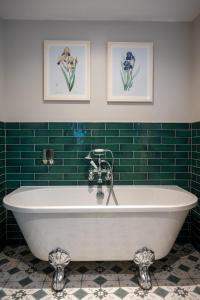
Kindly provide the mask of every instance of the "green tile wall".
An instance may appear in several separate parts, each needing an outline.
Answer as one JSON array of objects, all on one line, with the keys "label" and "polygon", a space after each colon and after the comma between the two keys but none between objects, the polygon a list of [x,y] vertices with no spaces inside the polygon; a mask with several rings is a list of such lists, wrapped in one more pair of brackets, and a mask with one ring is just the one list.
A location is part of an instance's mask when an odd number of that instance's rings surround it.
[{"label": "green tile wall", "polygon": [[[191,191],[198,196],[199,199],[200,199],[200,121],[192,124],[192,156],[191,177]],[[192,212],[192,226],[191,235],[192,241],[200,250],[200,200],[199,201],[199,204],[197,208],[195,208]]]},{"label": "green tile wall", "polygon": [[[191,139],[191,135],[190,124],[186,123],[6,123],[6,161],[7,193],[22,185],[87,185],[88,161],[84,159],[89,150],[93,148],[108,148],[112,150],[115,158],[114,169],[114,184],[175,184],[190,190]],[[22,238],[21,234],[11,213],[8,213],[7,230],[8,240],[10,241]],[[42,163],[42,150],[45,148],[50,148],[55,150],[55,164],[52,166],[44,166]],[[186,240],[189,236],[190,224],[190,219],[189,217],[181,232],[180,239]]]},{"label": "green tile wall", "polygon": [[5,210],[2,205],[2,201],[3,197],[5,194],[5,134],[4,123],[0,122],[0,251],[1,249],[5,243],[6,237],[6,214]]}]

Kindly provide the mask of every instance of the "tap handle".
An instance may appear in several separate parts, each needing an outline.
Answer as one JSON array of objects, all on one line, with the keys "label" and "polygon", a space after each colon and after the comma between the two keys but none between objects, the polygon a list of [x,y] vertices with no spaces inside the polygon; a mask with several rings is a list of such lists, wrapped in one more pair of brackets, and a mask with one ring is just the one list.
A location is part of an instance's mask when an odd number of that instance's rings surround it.
[{"label": "tap handle", "polygon": [[112,177],[112,174],[110,170],[107,170],[107,172],[105,178],[106,181],[110,181]]},{"label": "tap handle", "polygon": [[92,170],[89,170],[88,180],[91,181],[95,180],[94,179],[94,174]]},{"label": "tap handle", "polygon": [[93,168],[96,169],[97,169],[97,167],[96,163],[92,160],[90,162],[91,166],[95,167]]}]

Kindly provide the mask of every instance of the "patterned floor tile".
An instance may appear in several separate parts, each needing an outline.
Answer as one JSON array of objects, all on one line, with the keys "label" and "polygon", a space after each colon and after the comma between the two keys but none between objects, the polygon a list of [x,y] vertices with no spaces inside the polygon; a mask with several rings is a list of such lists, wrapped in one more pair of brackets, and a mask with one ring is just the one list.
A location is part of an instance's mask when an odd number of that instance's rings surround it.
[{"label": "patterned floor tile", "polygon": [[119,281],[117,280],[109,280],[105,282],[104,282],[101,286],[102,289],[107,290],[105,291],[109,294],[114,293],[119,289],[120,289]]},{"label": "patterned floor tile", "polygon": [[33,256],[30,252],[27,246],[14,247],[14,246],[6,247],[0,254],[0,300],[54,300],[95,300],[93,299],[118,300],[122,299],[129,300],[136,300],[140,299],[149,300],[200,300],[200,253],[193,248],[190,244],[182,245],[176,244],[167,257],[155,262],[151,268],[151,275],[153,285],[151,291],[144,291],[138,286],[137,273],[137,269],[133,262],[72,262],[66,269],[66,282],[64,290],[58,293],[52,290],[53,268],[46,262],[41,261]]}]

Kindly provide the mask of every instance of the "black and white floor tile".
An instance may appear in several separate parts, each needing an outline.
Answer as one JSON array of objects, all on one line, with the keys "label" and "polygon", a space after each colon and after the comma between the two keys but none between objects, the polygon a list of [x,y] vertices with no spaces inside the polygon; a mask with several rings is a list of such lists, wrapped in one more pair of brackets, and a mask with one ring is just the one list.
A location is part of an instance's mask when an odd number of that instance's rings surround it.
[{"label": "black and white floor tile", "polygon": [[27,246],[12,247],[8,246],[0,253],[0,299],[5,300],[78,300],[92,300],[96,299],[111,300],[118,300],[122,299],[129,300],[136,300],[140,299],[151,300],[200,300],[200,253],[193,248],[190,244],[182,245],[175,244],[170,254],[167,257],[155,262],[151,269],[153,285],[151,291],[144,291],[138,286],[136,274],[136,268],[132,262],[72,262],[66,270],[66,284],[64,290],[58,293],[52,291],[51,285],[53,270],[47,262],[40,261],[31,254]]}]

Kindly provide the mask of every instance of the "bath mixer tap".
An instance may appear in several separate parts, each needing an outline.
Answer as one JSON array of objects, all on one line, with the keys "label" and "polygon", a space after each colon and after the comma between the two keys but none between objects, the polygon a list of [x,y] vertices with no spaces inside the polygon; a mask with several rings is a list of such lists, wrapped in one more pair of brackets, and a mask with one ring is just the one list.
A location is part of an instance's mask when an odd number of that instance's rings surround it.
[{"label": "bath mixer tap", "polygon": [[[103,181],[103,175],[105,180],[106,181],[110,183],[110,189],[107,201],[107,205],[113,188],[113,162],[114,160],[112,151],[108,149],[93,149],[95,150],[91,150],[85,158],[90,160],[90,167],[88,177],[89,182],[93,182],[96,176],[97,178],[97,186],[98,184],[97,193],[97,197],[102,199],[104,195],[101,188]],[[101,156],[107,154],[105,153],[110,153],[112,160],[111,164],[106,160],[101,158]],[[98,155],[97,162],[94,161],[96,155],[97,157]]]}]

